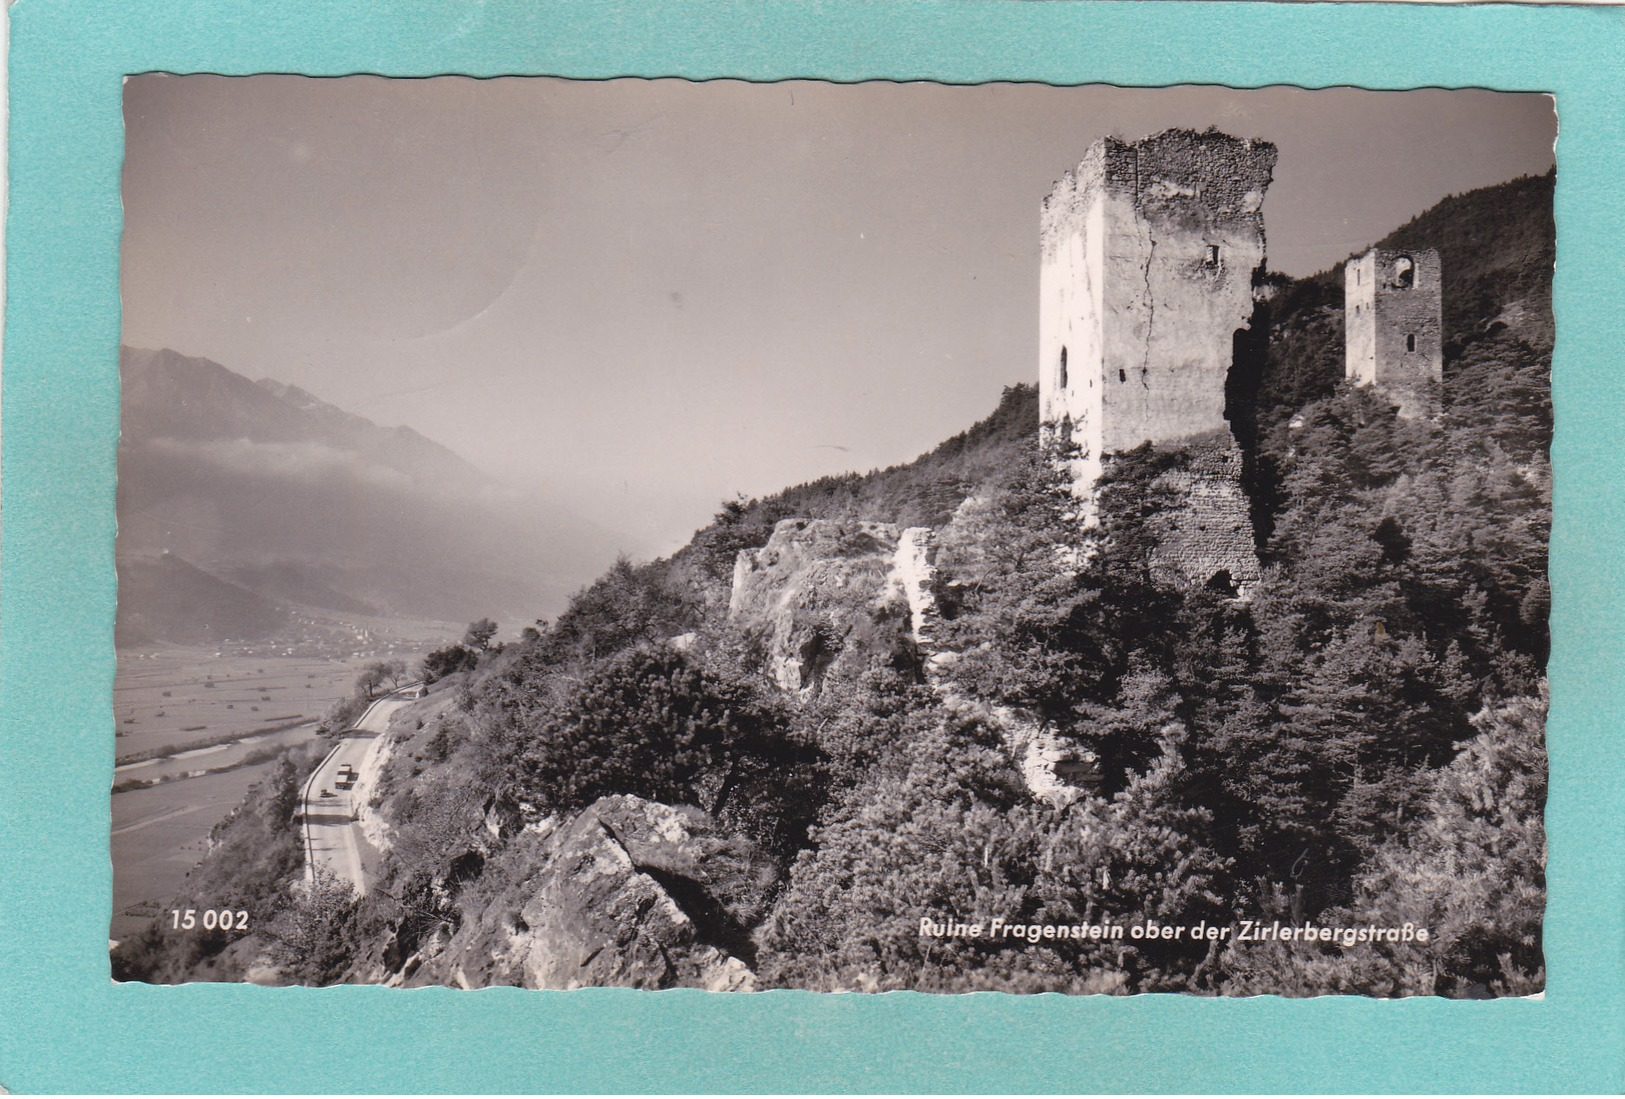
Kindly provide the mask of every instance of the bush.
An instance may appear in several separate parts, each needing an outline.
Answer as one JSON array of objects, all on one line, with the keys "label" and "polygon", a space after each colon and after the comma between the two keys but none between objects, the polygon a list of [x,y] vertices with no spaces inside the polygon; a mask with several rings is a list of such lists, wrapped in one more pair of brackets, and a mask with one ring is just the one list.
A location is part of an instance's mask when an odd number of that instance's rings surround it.
[{"label": "bush", "polygon": [[816,750],[790,734],[781,707],[749,682],[706,669],[666,647],[637,647],[600,665],[528,733],[519,763],[523,774],[520,797],[547,809],[579,809],[608,794],[632,794],[661,803],[696,805],[778,853],[794,842],[815,809]]},{"label": "bush", "polygon": [[462,671],[474,669],[478,664],[478,653],[462,645],[453,644],[432,652],[423,658],[420,675],[425,684],[432,684],[451,675]]}]

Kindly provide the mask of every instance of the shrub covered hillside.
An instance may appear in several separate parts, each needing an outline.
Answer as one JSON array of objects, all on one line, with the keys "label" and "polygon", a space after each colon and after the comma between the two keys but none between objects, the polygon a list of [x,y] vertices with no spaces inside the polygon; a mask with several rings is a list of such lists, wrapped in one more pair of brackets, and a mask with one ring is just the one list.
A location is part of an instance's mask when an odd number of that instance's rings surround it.
[{"label": "shrub covered hillside", "polygon": [[[1244,438],[1264,577],[1247,598],[1160,583],[1150,560],[1175,504],[1166,488],[1187,454],[1148,447],[1114,458],[1099,488],[1101,526],[1085,532],[1053,456],[1040,448],[1033,388],[1010,388],[991,417],[907,466],[804,484],[767,499],[729,501],[680,553],[653,563],[617,562],[559,616],[498,647],[488,631],[428,655],[429,696],[401,715],[368,814],[384,856],[377,885],[341,917],[353,954],[294,971],[320,979],[478,985],[1151,992],[1496,996],[1543,988],[1546,552],[1550,513],[1550,178],[1453,198],[1390,237],[1444,251],[1449,328],[1443,414],[1436,424],[1401,419],[1379,395],[1342,385],[1341,272],[1275,283],[1267,346],[1231,398],[1250,415]],[[1335,929],[1259,940],[1246,927]],[[1153,925],[1224,933],[1112,936]]]}]

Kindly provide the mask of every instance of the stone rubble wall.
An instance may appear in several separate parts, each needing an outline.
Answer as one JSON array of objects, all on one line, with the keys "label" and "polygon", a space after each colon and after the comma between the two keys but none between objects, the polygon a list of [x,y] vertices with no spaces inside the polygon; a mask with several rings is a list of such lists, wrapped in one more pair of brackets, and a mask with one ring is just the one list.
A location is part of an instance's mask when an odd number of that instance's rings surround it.
[{"label": "stone rubble wall", "polygon": [[1198,587],[1225,572],[1241,597],[1261,578],[1248,499],[1241,485],[1242,453],[1232,437],[1226,432],[1183,448],[1191,456],[1185,467],[1162,475],[1156,483],[1176,493],[1185,505],[1168,517],[1168,529],[1161,535],[1151,556],[1151,568],[1154,578],[1180,588]]}]

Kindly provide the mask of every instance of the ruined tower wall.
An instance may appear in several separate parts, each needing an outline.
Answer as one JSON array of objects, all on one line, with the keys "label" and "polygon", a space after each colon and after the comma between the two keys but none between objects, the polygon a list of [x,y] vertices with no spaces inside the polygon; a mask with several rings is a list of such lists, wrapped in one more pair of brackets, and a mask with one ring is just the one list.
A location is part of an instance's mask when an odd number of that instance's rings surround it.
[{"label": "ruined tower wall", "polygon": [[1132,146],[1118,146],[1113,159],[1124,164],[1124,172],[1108,172],[1112,194],[1107,221],[1111,228],[1107,250],[1108,307],[1116,314],[1109,335],[1104,381],[1106,413],[1103,443],[1108,453],[1128,450],[1145,442],[1173,442],[1228,429],[1224,413],[1225,384],[1232,361],[1234,332],[1247,326],[1253,311],[1253,279],[1265,260],[1261,205],[1276,157],[1274,147],[1214,133],[1199,135],[1176,131]]},{"label": "ruined tower wall", "polygon": [[1103,385],[1106,329],[1105,316],[1106,192],[1103,186],[1105,144],[1095,143],[1074,172],[1067,172],[1044,203],[1040,275],[1040,421],[1050,438],[1077,447],[1071,470],[1073,486],[1084,491],[1099,478],[1102,457]]},{"label": "ruined tower wall", "polygon": [[1248,325],[1253,309],[1253,281],[1264,260],[1262,202],[1276,158],[1275,146],[1212,132],[1169,131],[1134,144],[1107,138],[1095,143],[1074,171],[1064,176],[1044,203],[1041,253],[1040,394],[1043,423],[1078,446],[1074,481],[1081,495],[1097,479],[1102,456],[1131,449],[1145,442],[1172,443],[1229,430],[1224,415],[1225,383],[1232,359],[1234,333]]},{"label": "ruined tower wall", "polygon": [[1442,384],[1442,269],[1438,252],[1432,249],[1413,251],[1374,249],[1345,265],[1346,377],[1359,385],[1372,385],[1398,406],[1401,415],[1410,418],[1437,415]]},{"label": "ruined tower wall", "polygon": [[1369,385],[1375,383],[1375,251],[1347,261],[1345,265],[1345,378],[1359,385]]},{"label": "ruined tower wall", "polygon": [[1069,458],[1073,492],[1086,502],[1084,515],[1093,520],[1092,491],[1109,457],[1148,443],[1186,448],[1194,459],[1176,487],[1189,505],[1171,524],[1161,552],[1163,572],[1182,582],[1201,583],[1222,570],[1244,585],[1258,575],[1247,501],[1240,487],[1241,454],[1225,418],[1226,384],[1233,360],[1235,332],[1248,326],[1253,315],[1255,276],[1264,265],[1263,199],[1276,161],[1275,146],[1218,133],[1173,130],[1130,144],[1109,137],[1092,145],[1076,169],[1062,178],[1042,206],[1039,402],[1045,433],[1077,448]]}]

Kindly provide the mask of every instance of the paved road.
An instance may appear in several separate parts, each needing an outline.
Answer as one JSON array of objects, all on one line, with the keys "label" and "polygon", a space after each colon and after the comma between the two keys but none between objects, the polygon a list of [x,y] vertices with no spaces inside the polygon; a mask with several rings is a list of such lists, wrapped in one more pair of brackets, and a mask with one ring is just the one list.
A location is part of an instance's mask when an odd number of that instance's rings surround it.
[{"label": "paved road", "polygon": [[362,850],[371,848],[355,819],[368,792],[363,788],[339,789],[340,773],[346,766],[360,772],[369,754],[378,744],[394,711],[410,703],[400,692],[373,702],[352,731],[341,737],[303,787],[303,823],[306,852],[306,876],[309,881],[316,866],[328,870],[350,883],[357,895],[365,895],[369,883]]}]

